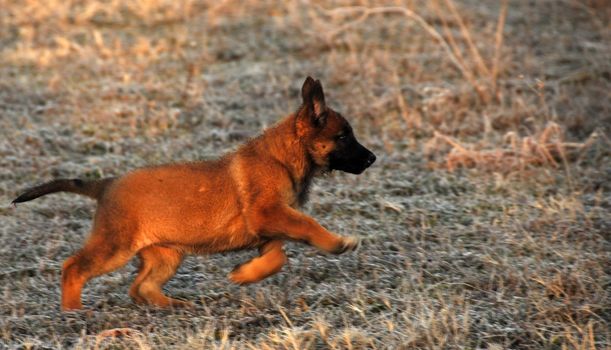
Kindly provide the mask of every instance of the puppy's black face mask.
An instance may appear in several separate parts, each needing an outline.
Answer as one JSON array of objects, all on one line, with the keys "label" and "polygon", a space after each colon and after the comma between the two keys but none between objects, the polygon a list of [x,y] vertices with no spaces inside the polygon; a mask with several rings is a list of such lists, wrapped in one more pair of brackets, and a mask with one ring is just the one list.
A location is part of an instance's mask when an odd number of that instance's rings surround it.
[{"label": "puppy's black face mask", "polygon": [[350,128],[349,128],[336,137],[335,148],[329,155],[329,168],[332,170],[338,170],[354,174],[360,174],[375,162],[376,157],[373,153],[358,142]]}]

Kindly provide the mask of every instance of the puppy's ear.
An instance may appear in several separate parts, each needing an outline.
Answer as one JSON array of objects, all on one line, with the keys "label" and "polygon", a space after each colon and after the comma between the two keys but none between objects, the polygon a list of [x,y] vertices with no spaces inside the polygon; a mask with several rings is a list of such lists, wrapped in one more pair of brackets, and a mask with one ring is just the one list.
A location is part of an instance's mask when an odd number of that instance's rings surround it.
[{"label": "puppy's ear", "polygon": [[310,113],[313,121],[317,125],[324,125],[326,121],[326,107],[324,94],[322,86],[319,80],[315,80],[309,76],[308,76],[304,82],[302,88],[302,93],[303,105]]}]

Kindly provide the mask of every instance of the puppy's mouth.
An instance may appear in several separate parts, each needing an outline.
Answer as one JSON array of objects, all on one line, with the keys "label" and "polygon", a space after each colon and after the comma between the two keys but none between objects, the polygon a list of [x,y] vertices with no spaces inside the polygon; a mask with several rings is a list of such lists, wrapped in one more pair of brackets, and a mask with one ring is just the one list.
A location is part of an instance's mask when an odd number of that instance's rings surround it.
[{"label": "puppy's mouth", "polygon": [[371,152],[363,147],[364,151],[359,157],[349,158],[334,158],[330,160],[329,165],[330,170],[340,170],[349,173],[357,175],[361,174],[368,168],[376,161],[376,156]]}]

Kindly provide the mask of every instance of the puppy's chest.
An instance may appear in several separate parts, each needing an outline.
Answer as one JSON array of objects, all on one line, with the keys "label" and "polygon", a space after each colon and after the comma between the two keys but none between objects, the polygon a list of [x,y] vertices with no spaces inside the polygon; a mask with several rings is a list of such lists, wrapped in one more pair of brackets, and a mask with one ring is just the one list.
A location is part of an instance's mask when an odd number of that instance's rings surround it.
[{"label": "puppy's chest", "polygon": [[297,187],[295,193],[295,204],[299,207],[304,205],[308,200],[313,177],[311,174],[307,174]]},{"label": "puppy's chest", "polygon": [[302,206],[308,201],[309,197],[309,186],[305,186],[307,187],[302,188],[297,191],[294,192],[292,201],[291,206],[295,208],[298,208]]}]

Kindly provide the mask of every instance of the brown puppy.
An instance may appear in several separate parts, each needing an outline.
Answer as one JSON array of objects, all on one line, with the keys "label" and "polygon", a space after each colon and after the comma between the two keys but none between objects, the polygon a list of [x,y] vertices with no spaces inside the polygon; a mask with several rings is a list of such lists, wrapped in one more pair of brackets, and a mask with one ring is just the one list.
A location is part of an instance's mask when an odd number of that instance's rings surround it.
[{"label": "brown puppy", "polygon": [[91,234],[84,247],[64,262],[62,273],[62,310],[81,309],[81,289],[93,277],[110,272],[124,265],[136,254],[141,258],[141,268],[130,290],[130,296],[138,302],[161,306],[183,306],[189,303],[166,297],[161,288],[175,273],[185,254],[205,254],[253,248],[259,248],[259,256],[235,268],[229,275],[231,281],[241,284],[257,282],[279,271],[287,259],[283,250],[283,240],[301,241],[333,254],[339,254],[357,247],[358,239],[337,236],[328,231],[314,220],[295,209],[305,202],[312,178],[321,172],[335,169],[360,174],[375,161],[375,156],[355,139],[349,124],[341,115],[326,106],[322,87],[319,81],[308,77],[302,87],[303,104],[299,109],[259,136],[242,145],[238,150],[217,160],[165,165],[139,169],[120,177],[93,181],[60,179],[29,189],[12,202],[17,204],[46,194],[63,191],[86,195],[99,201]]}]

